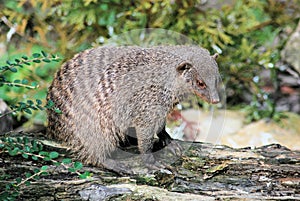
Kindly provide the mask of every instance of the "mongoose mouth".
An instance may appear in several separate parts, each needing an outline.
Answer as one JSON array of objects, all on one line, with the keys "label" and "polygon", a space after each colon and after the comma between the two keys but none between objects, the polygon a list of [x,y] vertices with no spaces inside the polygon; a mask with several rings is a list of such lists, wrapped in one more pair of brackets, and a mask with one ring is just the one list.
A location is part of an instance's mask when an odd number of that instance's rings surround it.
[{"label": "mongoose mouth", "polygon": [[203,94],[200,93],[195,90],[194,89],[194,93],[203,100],[209,103],[211,103],[209,99]]},{"label": "mongoose mouth", "polygon": [[194,93],[203,100],[207,102],[208,103],[212,104],[216,104],[220,102],[219,98],[214,98],[210,99],[206,96],[205,95],[198,92],[194,90]]}]

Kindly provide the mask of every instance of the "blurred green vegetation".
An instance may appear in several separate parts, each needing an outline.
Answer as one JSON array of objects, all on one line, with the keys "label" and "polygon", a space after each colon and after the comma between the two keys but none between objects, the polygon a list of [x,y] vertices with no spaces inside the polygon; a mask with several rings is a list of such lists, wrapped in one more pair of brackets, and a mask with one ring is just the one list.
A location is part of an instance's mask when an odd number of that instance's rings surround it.
[{"label": "blurred green vegetation", "polygon": [[[218,61],[227,93],[227,102],[229,106],[246,105],[249,112],[249,121],[267,117],[276,117],[274,102],[271,95],[261,89],[264,84],[259,77],[259,72],[265,69],[271,72],[273,88],[277,88],[277,74],[279,70],[277,63],[281,57],[279,53],[286,41],[288,30],[293,30],[299,19],[300,1],[296,0],[285,1],[273,0],[233,0],[231,4],[225,4],[216,8],[207,8],[202,5],[200,0],[160,0],[152,1],[148,0],[134,1],[108,0],[54,0],[50,1],[38,0],[21,0],[17,1],[3,0],[0,6],[0,64],[5,64],[6,60],[13,60],[25,54],[30,55],[34,52],[39,52],[43,50],[49,53],[57,54],[66,60],[72,57],[75,53],[94,46],[100,45],[108,39],[129,30],[144,28],[161,28],[178,32],[187,36],[201,46],[209,49],[211,53],[217,52],[221,54]],[[30,82],[38,82],[40,87],[32,91],[25,88],[0,87],[0,97],[10,104],[30,98],[35,99],[45,99],[47,89],[55,72],[60,65],[56,63],[36,64],[7,76],[11,79],[26,79]],[[44,119],[40,113],[34,113],[35,119]],[[252,97],[249,102],[244,96]]]}]

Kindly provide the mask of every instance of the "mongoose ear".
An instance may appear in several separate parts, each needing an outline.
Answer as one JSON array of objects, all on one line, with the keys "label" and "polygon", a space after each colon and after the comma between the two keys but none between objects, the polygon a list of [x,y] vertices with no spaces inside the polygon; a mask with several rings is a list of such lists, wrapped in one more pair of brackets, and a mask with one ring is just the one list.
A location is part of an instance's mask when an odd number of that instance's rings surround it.
[{"label": "mongoose ear", "polygon": [[177,72],[180,74],[181,74],[185,71],[190,69],[191,67],[192,69],[192,65],[191,64],[187,62],[184,62],[180,64],[176,67]]},{"label": "mongoose ear", "polygon": [[216,60],[218,58],[219,54],[218,53],[214,53],[216,54],[212,55],[212,58]]}]

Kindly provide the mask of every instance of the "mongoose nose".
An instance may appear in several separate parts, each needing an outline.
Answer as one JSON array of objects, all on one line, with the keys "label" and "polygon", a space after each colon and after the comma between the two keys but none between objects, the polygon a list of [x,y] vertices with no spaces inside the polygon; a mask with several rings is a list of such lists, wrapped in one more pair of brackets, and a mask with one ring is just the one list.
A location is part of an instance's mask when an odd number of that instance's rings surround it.
[{"label": "mongoose nose", "polygon": [[212,99],[211,102],[212,104],[216,104],[220,102],[220,100],[218,99]]}]

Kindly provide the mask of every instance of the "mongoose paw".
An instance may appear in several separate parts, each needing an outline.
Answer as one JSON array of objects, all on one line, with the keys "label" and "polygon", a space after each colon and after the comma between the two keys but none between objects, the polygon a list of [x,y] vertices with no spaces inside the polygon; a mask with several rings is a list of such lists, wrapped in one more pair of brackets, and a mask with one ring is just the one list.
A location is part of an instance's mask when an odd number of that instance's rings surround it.
[{"label": "mongoose paw", "polygon": [[160,150],[165,148],[169,151],[174,155],[177,156],[181,156],[183,149],[181,145],[175,140],[171,139],[168,143],[166,143],[160,139],[156,141],[155,140],[153,147],[152,152],[156,152]]},{"label": "mongoose paw", "polygon": [[109,170],[119,174],[122,175],[130,175],[134,174],[134,173],[131,168],[131,167],[128,166],[123,164],[123,163],[115,161],[116,160],[106,160],[103,164],[104,167]]},{"label": "mongoose paw", "polygon": [[149,171],[155,171],[163,169],[167,169],[172,170],[172,167],[170,165],[156,159],[155,158],[153,154],[145,154],[141,157],[143,157],[144,164]]},{"label": "mongoose paw", "polygon": [[183,148],[182,147],[177,141],[173,140],[172,141],[172,142],[165,147],[172,153],[172,154],[177,156],[181,156],[182,152],[183,152]]}]

